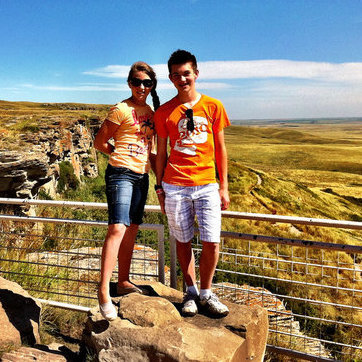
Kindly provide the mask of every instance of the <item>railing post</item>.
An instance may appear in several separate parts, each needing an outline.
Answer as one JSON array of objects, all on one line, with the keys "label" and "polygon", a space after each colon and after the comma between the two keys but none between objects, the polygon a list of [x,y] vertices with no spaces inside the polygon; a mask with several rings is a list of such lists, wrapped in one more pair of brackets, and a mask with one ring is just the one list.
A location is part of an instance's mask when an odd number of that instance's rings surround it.
[{"label": "railing post", "polygon": [[177,273],[176,264],[177,260],[176,249],[176,241],[175,237],[171,234],[169,240],[170,244],[170,286],[175,289],[177,288]]},{"label": "railing post", "polygon": [[160,226],[157,231],[158,235],[158,267],[159,281],[163,284],[165,284],[165,260],[164,235],[164,228],[163,224],[161,228]]}]

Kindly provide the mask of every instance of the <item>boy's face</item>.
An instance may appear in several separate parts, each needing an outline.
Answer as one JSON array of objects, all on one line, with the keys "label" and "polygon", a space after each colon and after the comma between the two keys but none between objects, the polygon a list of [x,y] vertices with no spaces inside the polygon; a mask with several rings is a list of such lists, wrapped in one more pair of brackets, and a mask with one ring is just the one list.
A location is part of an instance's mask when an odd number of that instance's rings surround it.
[{"label": "boy's face", "polygon": [[176,88],[179,93],[187,92],[195,89],[195,82],[198,77],[198,71],[194,71],[191,62],[181,64],[175,64],[171,66],[171,73],[169,74],[169,78]]}]

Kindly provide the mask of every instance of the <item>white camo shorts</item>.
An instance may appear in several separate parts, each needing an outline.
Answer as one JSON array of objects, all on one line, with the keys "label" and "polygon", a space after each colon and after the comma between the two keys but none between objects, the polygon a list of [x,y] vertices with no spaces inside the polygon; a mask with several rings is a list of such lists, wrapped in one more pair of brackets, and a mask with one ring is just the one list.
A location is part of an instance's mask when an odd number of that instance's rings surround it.
[{"label": "white camo shorts", "polygon": [[216,183],[198,186],[182,186],[174,185],[163,182],[163,187],[165,194],[165,210],[167,215],[170,231],[177,241],[187,243],[194,237],[194,223],[196,214],[200,235],[200,240],[206,242],[220,243],[221,221],[221,204],[218,190],[220,186]]}]

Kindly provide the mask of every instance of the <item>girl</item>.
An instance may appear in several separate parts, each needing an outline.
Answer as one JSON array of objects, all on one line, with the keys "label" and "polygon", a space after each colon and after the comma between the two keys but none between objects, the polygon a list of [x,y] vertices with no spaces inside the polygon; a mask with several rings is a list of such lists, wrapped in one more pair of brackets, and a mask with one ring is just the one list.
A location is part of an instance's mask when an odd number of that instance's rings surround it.
[{"label": "girl", "polygon": [[[143,62],[136,62],[131,67],[127,81],[132,93],[131,97],[112,107],[95,138],[94,145],[96,149],[110,156],[105,177],[108,208],[108,230],[102,251],[101,264],[101,278],[98,293],[99,305],[102,316],[108,320],[113,320],[117,318],[117,312],[110,299],[109,284],[118,257],[118,275],[117,292],[119,296],[134,292],[142,293],[142,291],[129,281],[129,273],[134,244],[138,229],[141,223],[148,190],[148,172],[153,162],[154,155],[150,153],[154,143],[155,133],[153,119],[153,114],[160,104],[156,91],[157,79],[152,67]],[[150,92],[153,100],[154,111],[145,101]],[[112,137],[114,141],[114,145],[108,142]]]}]

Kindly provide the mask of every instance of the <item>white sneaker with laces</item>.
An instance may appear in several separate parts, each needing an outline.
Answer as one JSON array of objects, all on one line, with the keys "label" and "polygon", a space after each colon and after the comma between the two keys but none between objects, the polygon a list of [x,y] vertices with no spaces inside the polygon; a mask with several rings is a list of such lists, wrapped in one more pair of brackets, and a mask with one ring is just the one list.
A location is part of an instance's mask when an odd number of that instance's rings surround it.
[{"label": "white sneaker with laces", "polygon": [[213,293],[211,293],[211,294],[208,298],[204,298],[200,299],[200,305],[206,309],[209,313],[215,316],[223,317],[227,315],[228,315],[229,311],[228,307],[219,301],[218,297]]},{"label": "white sneaker with laces", "polygon": [[193,316],[197,314],[198,312],[197,304],[196,303],[199,299],[198,295],[195,295],[190,293],[186,293],[184,296],[183,302],[182,313],[185,316]]}]

